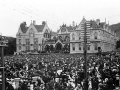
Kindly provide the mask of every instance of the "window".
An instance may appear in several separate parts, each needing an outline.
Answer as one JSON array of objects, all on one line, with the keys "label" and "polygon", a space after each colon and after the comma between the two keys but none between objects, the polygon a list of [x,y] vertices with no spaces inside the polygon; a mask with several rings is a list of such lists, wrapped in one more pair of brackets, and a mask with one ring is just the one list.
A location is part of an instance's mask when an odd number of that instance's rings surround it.
[{"label": "window", "polygon": [[94,49],[97,50],[98,48],[98,46],[96,42],[94,45]]},{"label": "window", "polygon": [[26,51],[29,51],[30,50],[30,46],[26,46]]},{"label": "window", "polygon": [[46,39],[46,34],[44,32],[44,36]]},{"label": "window", "polygon": [[79,32],[78,34],[78,38],[80,41],[81,37],[81,34]]},{"label": "window", "polygon": [[26,39],[26,44],[29,45],[30,44],[30,40],[28,39]]},{"label": "window", "polygon": [[64,29],[63,27],[61,30],[61,33],[65,33],[66,31],[65,27]]},{"label": "window", "polygon": [[94,34],[94,39],[97,39],[98,33],[96,31]]},{"label": "window", "polygon": [[34,50],[38,50],[38,46],[34,46]]},{"label": "window", "polygon": [[81,44],[79,44],[79,50],[81,50]]},{"label": "window", "polygon": [[74,52],[75,50],[75,44],[72,44],[72,48]]},{"label": "window", "polygon": [[21,43],[21,39],[20,38],[18,42],[19,42],[20,45]]},{"label": "window", "polygon": [[72,40],[75,40],[75,36],[73,32],[72,36]]},{"label": "window", "polygon": [[62,40],[62,36],[59,36],[59,40]]},{"label": "window", "polygon": [[65,41],[69,41],[69,37],[67,35],[65,38]]},{"label": "window", "polygon": [[21,46],[19,46],[19,50],[21,50]]},{"label": "window", "polygon": [[90,46],[87,46],[87,49],[90,50]]},{"label": "window", "polygon": [[38,44],[38,38],[34,38],[34,44]]},{"label": "window", "polygon": [[30,37],[34,37],[34,30],[32,29],[30,29],[29,34]]},{"label": "window", "polygon": [[19,35],[19,38],[21,38],[21,34],[19,33],[18,37]]}]

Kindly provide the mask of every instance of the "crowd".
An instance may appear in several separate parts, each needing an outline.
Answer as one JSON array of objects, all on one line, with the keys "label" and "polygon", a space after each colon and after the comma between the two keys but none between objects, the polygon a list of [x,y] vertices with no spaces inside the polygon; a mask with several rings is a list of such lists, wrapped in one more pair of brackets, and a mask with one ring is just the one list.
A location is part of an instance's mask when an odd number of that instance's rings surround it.
[{"label": "crowd", "polygon": [[[83,55],[77,54],[72,54],[74,55],[68,54],[58,54],[38,55],[21,55],[5,56],[4,58],[5,62],[5,66],[6,86],[6,90],[86,90],[87,87],[88,89],[89,90],[113,90],[117,87],[119,87],[120,81],[119,83],[120,69],[120,57],[116,52],[112,52],[106,55],[87,55],[87,79],[85,76],[85,63]],[[15,80],[15,78],[19,78],[19,82],[18,86],[12,84]]]}]

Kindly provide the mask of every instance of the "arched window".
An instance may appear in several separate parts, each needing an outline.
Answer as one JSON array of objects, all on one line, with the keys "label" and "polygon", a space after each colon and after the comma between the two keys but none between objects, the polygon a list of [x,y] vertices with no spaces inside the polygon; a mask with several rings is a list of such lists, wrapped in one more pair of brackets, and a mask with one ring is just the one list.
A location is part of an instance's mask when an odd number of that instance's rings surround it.
[{"label": "arched window", "polygon": [[63,40],[61,35],[60,37],[59,35],[59,40]]},{"label": "arched window", "polygon": [[81,38],[81,33],[79,31],[78,36],[78,40],[82,39]]},{"label": "arched window", "polygon": [[34,37],[34,30],[32,29],[30,29],[29,34],[30,37]]},{"label": "arched window", "polygon": [[98,33],[96,31],[94,34],[94,39],[97,39]]},{"label": "arched window", "polygon": [[67,35],[65,38],[65,41],[69,41],[69,37]]},{"label": "arched window", "polygon": [[75,36],[73,32],[72,36],[72,40],[75,40]]},{"label": "arched window", "polygon": [[66,31],[65,27],[64,29],[63,27],[61,30],[61,33],[65,33]]},{"label": "arched window", "polygon": [[98,48],[98,44],[96,43],[94,43],[94,50],[97,50]]}]

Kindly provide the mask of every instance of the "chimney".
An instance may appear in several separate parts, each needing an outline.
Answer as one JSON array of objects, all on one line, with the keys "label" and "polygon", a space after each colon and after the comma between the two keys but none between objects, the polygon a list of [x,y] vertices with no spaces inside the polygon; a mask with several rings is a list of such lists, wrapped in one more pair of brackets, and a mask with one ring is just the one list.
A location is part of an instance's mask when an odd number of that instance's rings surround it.
[{"label": "chimney", "polygon": [[36,25],[36,21],[34,19],[33,21],[33,25]]},{"label": "chimney", "polygon": [[97,19],[96,22],[98,26],[100,23],[100,19]]},{"label": "chimney", "polygon": [[71,26],[75,27],[75,22],[73,20],[73,25]]},{"label": "chimney", "polygon": [[45,25],[47,23],[44,21],[43,20],[42,25]]}]

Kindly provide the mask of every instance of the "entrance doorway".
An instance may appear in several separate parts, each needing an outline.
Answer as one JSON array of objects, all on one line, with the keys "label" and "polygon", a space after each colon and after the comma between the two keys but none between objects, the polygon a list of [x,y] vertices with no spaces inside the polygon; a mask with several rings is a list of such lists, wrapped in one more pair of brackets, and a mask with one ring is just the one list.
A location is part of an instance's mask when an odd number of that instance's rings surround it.
[{"label": "entrance doorway", "polygon": [[60,53],[58,52],[62,51],[62,44],[61,43],[57,43],[55,47],[57,52]]}]

